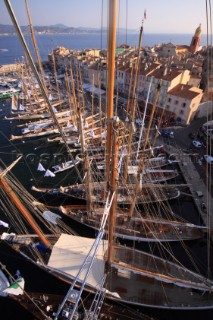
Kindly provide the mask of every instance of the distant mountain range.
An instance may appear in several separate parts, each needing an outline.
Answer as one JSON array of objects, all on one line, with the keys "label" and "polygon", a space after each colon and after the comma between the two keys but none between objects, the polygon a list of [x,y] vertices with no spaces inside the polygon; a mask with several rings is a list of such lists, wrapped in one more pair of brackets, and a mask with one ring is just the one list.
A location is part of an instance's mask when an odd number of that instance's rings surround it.
[{"label": "distant mountain range", "polygon": [[[46,26],[34,26],[35,33],[36,32],[40,34],[74,34],[93,33],[100,33],[102,29],[95,28],[77,27],[79,28],[72,27],[68,27],[62,24],[54,24],[56,25]],[[11,35],[16,33],[15,29],[13,25],[6,25],[0,24],[0,35],[5,34]],[[20,26],[21,29],[24,34],[29,34],[30,32],[29,25],[27,26]],[[124,33],[126,32],[126,30],[121,28],[120,30],[119,28],[119,32]],[[128,30],[128,32],[135,33],[138,31],[132,30]],[[102,32],[106,32],[107,28],[103,28]]]}]

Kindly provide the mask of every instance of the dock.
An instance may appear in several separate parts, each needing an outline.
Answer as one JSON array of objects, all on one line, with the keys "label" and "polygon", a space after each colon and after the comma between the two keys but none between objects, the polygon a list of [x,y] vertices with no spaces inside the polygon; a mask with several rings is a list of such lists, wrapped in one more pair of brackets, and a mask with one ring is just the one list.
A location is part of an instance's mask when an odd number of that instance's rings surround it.
[{"label": "dock", "polygon": [[11,73],[19,71],[21,71],[22,65],[23,64],[18,63],[20,64],[9,64],[1,65],[0,68],[0,75],[6,73]]},{"label": "dock", "polygon": [[[178,164],[180,171],[189,187],[192,197],[192,198],[201,217],[205,226],[213,230],[213,210],[212,212],[213,204],[213,200],[212,195],[210,190],[208,190],[212,188],[207,188],[206,183],[205,185],[203,178],[199,174],[189,154],[184,153],[171,145],[167,146],[166,144],[165,149],[169,154],[173,154],[177,155],[177,160],[179,160]],[[201,204],[204,201],[207,209],[205,213],[202,209]],[[211,237],[213,238],[213,234]]]}]

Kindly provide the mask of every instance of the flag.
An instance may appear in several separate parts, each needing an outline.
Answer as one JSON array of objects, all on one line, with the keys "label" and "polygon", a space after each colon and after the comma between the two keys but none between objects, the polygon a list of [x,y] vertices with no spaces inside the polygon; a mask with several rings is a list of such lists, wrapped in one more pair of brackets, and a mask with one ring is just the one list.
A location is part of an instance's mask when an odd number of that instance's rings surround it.
[{"label": "flag", "polygon": [[47,169],[45,173],[44,177],[55,177],[55,174],[48,169]]},{"label": "flag", "polygon": [[37,168],[37,171],[46,171],[42,164],[40,162]]},{"label": "flag", "polygon": [[146,19],[146,8],[144,11],[144,19]]}]

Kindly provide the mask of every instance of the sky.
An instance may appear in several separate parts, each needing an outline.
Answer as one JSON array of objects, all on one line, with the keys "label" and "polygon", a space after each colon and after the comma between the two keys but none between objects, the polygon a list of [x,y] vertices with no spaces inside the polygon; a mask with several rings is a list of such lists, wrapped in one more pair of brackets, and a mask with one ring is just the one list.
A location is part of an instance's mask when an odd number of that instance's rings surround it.
[{"label": "sky", "polygon": [[[195,30],[201,22],[202,30],[202,34],[206,33],[206,0],[118,0],[118,20],[117,24],[118,28],[132,29],[138,31],[140,27],[146,9],[146,18],[144,22],[144,32],[149,33],[183,33],[194,34]],[[107,25],[107,10],[108,0],[28,0],[32,21],[34,26],[45,25],[52,25],[60,23],[70,27],[85,27],[100,28]],[[29,25],[25,5],[25,0],[10,0],[10,2],[20,25]],[[4,0],[0,0],[0,24],[12,24],[5,5]]]}]

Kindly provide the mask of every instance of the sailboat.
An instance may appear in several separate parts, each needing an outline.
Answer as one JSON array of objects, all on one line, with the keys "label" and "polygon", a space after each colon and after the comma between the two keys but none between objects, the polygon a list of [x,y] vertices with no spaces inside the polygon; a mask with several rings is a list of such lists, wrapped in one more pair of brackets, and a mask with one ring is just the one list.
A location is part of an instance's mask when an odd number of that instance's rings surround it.
[{"label": "sailboat", "polygon": [[[117,189],[119,154],[117,139],[120,120],[114,116],[113,108],[115,53],[115,39],[117,8],[117,1],[109,0],[109,38],[108,61],[108,81],[107,138],[106,168],[107,190],[103,220],[109,218],[108,240],[98,239],[99,243],[91,271],[84,287],[86,292],[95,293],[96,288],[105,274],[106,278],[103,288],[106,298],[130,305],[171,310],[186,310],[213,309],[212,293],[213,289],[213,284],[212,280],[186,268],[173,257],[168,247],[166,247],[168,258],[164,259],[149,253],[121,245],[115,241],[114,233],[115,229],[115,212],[117,205]],[[79,270],[92,246],[96,240],[60,232],[48,236],[42,231],[23,204],[23,193],[17,192],[15,183],[5,176],[1,175],[0,180],[0,185],[5,195],[9,195],[18,209],[28,221],[28,226],[34,232],[26,234],[26,228],[21,233],[2,233],[0,242],[3,242],[38,267],[50,273],[63,281],[71,284],[78,274]],[[17,26],[9,1],[4,0],[15,26]],[[76,283],[76,287],[80,286],[83,281],[87,268],[83,267],[84,274]],[[31,208],[35,215],[36,211],[30,198]],[[174,263],[168,260],[173,258]],[[25,200],[29,198],[25,196]],[[41,218],[41,214],[37,217]]]}]

